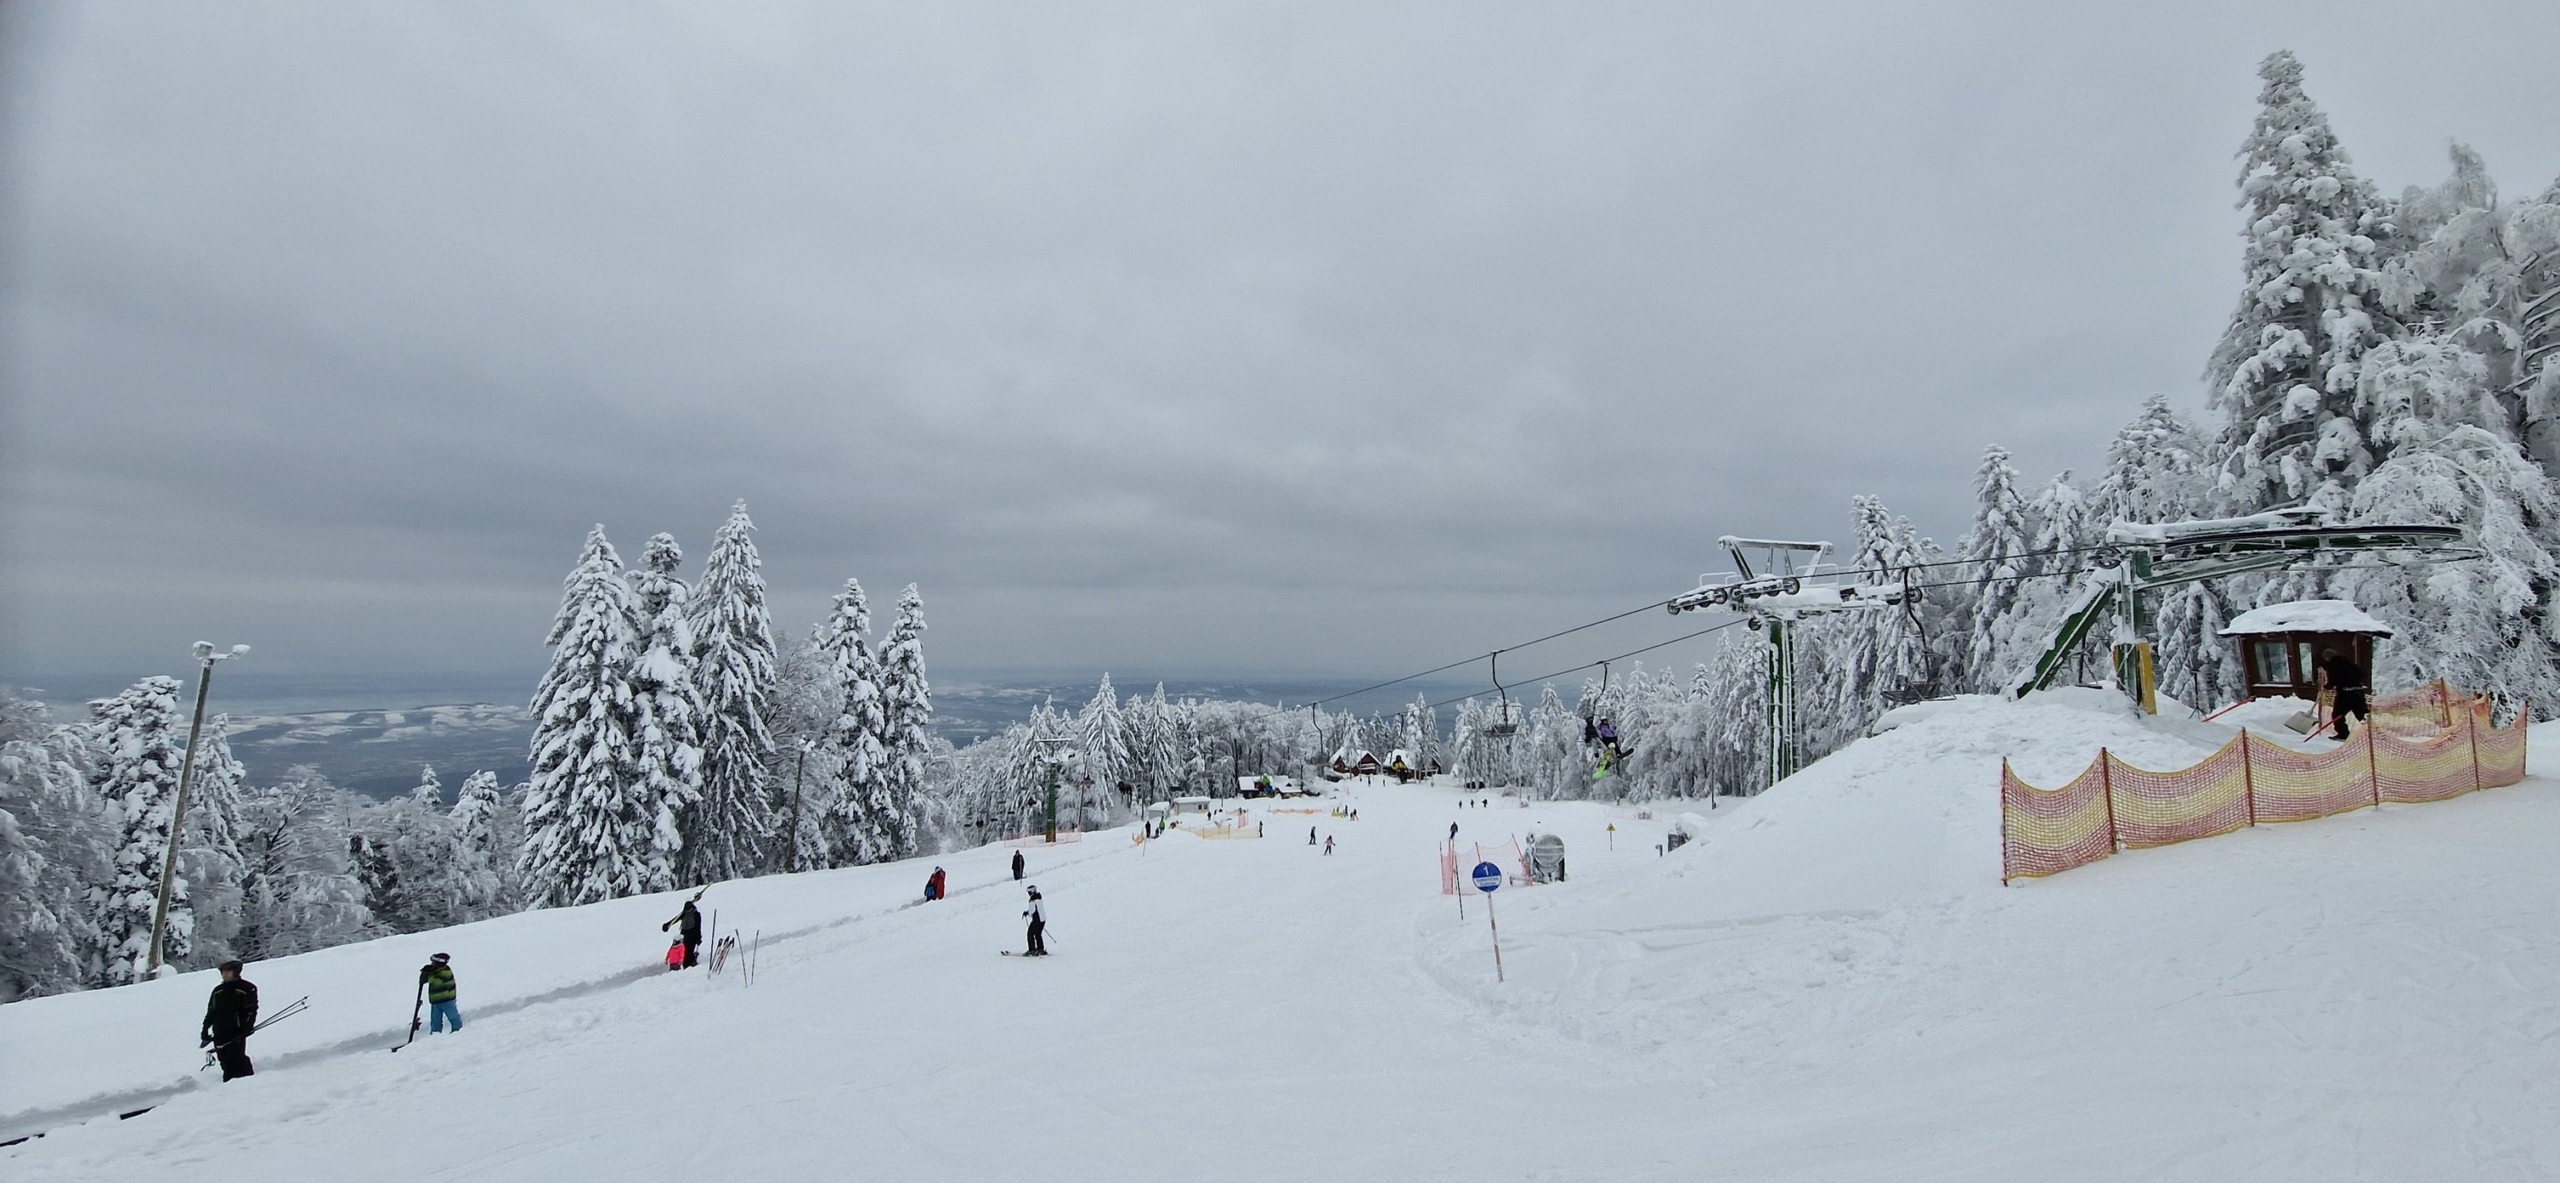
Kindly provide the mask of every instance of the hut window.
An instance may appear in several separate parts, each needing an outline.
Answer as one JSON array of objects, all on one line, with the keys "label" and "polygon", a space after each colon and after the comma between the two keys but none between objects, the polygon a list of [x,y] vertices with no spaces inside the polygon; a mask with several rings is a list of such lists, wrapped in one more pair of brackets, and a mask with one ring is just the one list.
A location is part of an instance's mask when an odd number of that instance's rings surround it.
[{"label": "hut window", "polygon": [[2262,685],[2290,684],[2292,680],[2287,662],[2287,644],[2279,640],[2260,640],[2255,643],[2255,660],[2257,681]]}]

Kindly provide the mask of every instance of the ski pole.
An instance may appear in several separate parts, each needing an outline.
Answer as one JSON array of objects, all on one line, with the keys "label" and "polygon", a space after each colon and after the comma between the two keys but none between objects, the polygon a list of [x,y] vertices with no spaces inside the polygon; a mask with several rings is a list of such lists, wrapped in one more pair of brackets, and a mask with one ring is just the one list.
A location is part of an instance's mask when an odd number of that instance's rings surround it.
[{"label": "ski pole", "polygon": [[408,1030],[408,1036],[402,1045],[395,1046],[392,1051],[396,1052],[412,1043],[421,1026],[421,1016],[423,1005],[423,998],[426,984],[423,975],[418,985],[416,997],[413,1007],[412,1021]]}]

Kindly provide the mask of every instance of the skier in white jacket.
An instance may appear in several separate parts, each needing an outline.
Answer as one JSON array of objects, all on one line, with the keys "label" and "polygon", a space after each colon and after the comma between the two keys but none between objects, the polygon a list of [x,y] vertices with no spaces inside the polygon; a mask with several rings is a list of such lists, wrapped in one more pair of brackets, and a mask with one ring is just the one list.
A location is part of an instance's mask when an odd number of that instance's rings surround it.
[{"label": "skier in white jacket", "polygon": [[1027,888],[1029,904],[1023,914],[1028,919],[1026,956],[1045,956],[1047,952],[1044,945],[1045,914],[1041,894],[1035,885]]}]

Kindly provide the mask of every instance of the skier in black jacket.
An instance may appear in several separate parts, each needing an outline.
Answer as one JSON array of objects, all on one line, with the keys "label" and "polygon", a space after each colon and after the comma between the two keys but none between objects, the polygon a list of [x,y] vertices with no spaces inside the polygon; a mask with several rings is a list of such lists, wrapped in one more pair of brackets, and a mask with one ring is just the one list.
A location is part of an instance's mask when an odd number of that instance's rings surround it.
[{"label": "skier in black jacket", "polygon": [[1011,865],[1012,877],[1017,881],[1023,880],[1025,871],[1025,857],[1019,849],[1012,854]]},{"label": "skier in black jacket", "polygon": [[2330,715],[2334,723],[2334,739],[2343,742],[2349,738],[2348,718],[2350,713],[2369,723],[2368,686],[2364,673],[2347,655],[2331,650],[2315,665],[2320,687],[2334,692]]},{"label": "skier in black jacket", "polygon": [[702,939],[702,917],[696,903],[702,893],[698,891],[695,897],[687,900],[677,916],[662,924],[662,932],[672,928],[678,928],[683,946],[682,968],[693,968],[697,963],[697,951]]},{"label": "skier in black jacket", "polygon": [[255,1074],[244,1042],[256,1026],[259,1004],[256,986],[242,977],[243,963],[234,959],[219,966],[222,979],[212,990],[201,1030],[201,1043],[212,1048],[222,1068],[224,1081]]}]

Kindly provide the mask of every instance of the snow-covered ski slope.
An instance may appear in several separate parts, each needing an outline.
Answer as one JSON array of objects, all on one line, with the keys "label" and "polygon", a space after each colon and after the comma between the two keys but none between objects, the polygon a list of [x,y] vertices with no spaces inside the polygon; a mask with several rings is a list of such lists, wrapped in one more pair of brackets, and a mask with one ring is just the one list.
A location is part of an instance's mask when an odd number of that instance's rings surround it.
[{"label": "snow-covered ski slope", "polygon": [[[2105,695],[2061,692],[2014,703],[1964,699],[1820,762],[1762,798],[1717,810],[1704,840],[1658,857],[1665,823],[1586,803],[1462,811],[1446,789],[1355,789],[1361,821],[1257,810],[1269,838],[1131,844],[1124,833],[1030,854],[1057,957],[1018,959],[1021,900],[999,847],[945,856],[956,898],[914,907],[927,866],[900,864],[714,886],[703,906],[765,936],[759,980],[651,972],[673,896],[529,915],[259,964],[251,973],[271,1007],[309,993],[314,1011],[258,1038],[259,1077],[221,1087],[194,1073],[193,1031],[208,976],[0,1007],[0,1137],[47,1127],[50,1135],[0,1151],[0,1177],[53,1179],[1154,1179],[2347,1180],[2545,1179],[2560,1173],[2559,793],[2549,781],[2139,852],[2021,887],[2000,887],[1995,770],[2006,754],[2032,782],[2059,785],[2104,745],[2146,767],[2187,765],[2228,736],[2217,726],[2138,719]],[[1567,839],[1571,882],[1499,893],[1507,983],[1495,983],[1482,902],[1438,895],[1434,847],[1452,821],[1487,846],[1538,829]],[[436,950],[453,952],[470,1028],[388,1055],[407,1021],[417,966]],[[1306,844],[1307,826],[1337,839],[1332,857]]]}]

